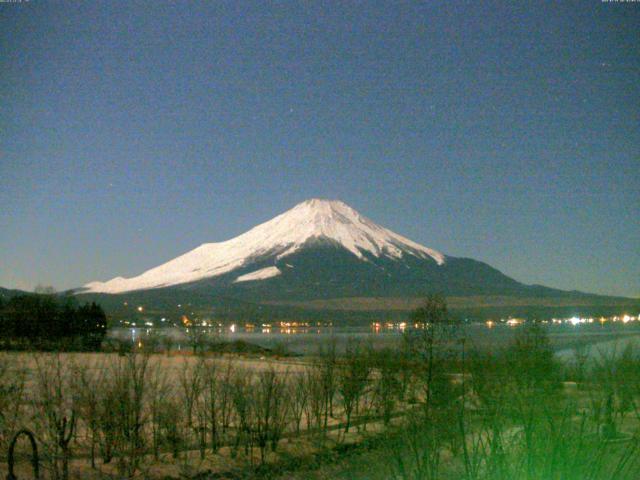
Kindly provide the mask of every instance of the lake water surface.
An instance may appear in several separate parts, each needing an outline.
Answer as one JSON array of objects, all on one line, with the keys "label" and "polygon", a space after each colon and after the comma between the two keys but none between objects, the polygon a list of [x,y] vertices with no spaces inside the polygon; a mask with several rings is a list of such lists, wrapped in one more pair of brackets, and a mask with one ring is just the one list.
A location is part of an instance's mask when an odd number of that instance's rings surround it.
[{"label": "lake water surface", "polygon": [[[348,343],[354,341],[362,341],[370,343],[374,348],[398,348],[404,340],[405,330],[400,328],[376,328],[372,326],[335,326],[331,327],[272,328],[247,331],[243,329],[229,328],[205,328],[198,333],[215,341],[243,341],[263,347],[298,354],[315,354],[321,348],[334,341],[338,350],[343,350]],[[551,325],[546,326],[551,346],[561,358],[571,358],[575,345],[589,345],[588,351],[594,355],[601,351],[612,352],[629,344],[640,347],[640,323],[634,322],[629,324]],[[457,334],[469,348],[498,349],[508,344],[523,327],[499,324],[489,328],[485,323],[463,324]],[[109,337],[134,343],[145,342],[152,338],[172,337],[173,349],[189,349],[189,335],[184,329],[170,328],[114,328],[109,331]]]}]

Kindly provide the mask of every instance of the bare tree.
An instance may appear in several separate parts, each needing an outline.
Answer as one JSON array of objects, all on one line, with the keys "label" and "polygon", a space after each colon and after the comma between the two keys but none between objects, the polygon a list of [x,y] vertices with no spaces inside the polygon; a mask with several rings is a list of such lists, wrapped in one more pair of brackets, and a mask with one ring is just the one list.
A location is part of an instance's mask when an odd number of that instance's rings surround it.
[{"label": "bare tree", "polygon": [[[154,458],[158,460],[162,441],[162,421],[166,415],[167,399],[173,394],[171,386],[168,382],[167,377],[158,364],[156,364],[150,369],[149,382],[148,406],[150,415],[151,437]],[[174,421],[178,422],[179,418],[174,416]]]},{"label": "bare tree", "polygon": [[35,410],[38,414],[37,419],[41,422],[42,442],[45,448],[44,453],[49,462],[54,480],[67,480],[69,475],[68,467],[71,454],[70,444],[75,430],[76,422],[76,400],[73,396],[72,380],[68,370],[64,367],[60,354],[56,355],[39,355],[35,357],[36,363],[36,395],[34,399]]},{"label": "bare tree", "polygon": [[185,334],[193,352],[196,355],[203,355],[205,352],[205,348],[207,344],[207,339],[208,333],[205,327],[198,326],[193,325],[185,329]]},{"label": "bare tree", "polygon": [[323,380],[325,378],[321,368],[316,364],[307,368],[304,373],[305,379],[304,383],[307,393],[307,401],[305,404],[305,414],[307,426],[307,430],[311,431],[314,427],[318,432],[323,431],[325,406],[327,405],[326,398],[326,391]]},{"label": "bare tree", "polygon": [[219,406],[221,430],[221,434],[225,435],[231,423],[234,411],[233,404],[233,396],[234,386],[235,370],[231,361],[228,361],[219,378],[220,384],[220,391]]},{"label": "bare tree", "polygon": [[346,348],[345,354],[342,362],[338,363],[337,372],[337,389],[341,397],[345,415],[345,433],[349,431],[353,410],[357,409],[368,382],[370,373],[370,366],[368,356],[366,352],[358,342],[349,342]]},{"label": "bare tree", "polygon": [[275,373],[271,370],[266,372],[259,372],[258,377],[257,384],[252,387],[254,395],[250,406],[254,413],[255,422],[253,426],[252,431],[256,439],[260,454],[261,463],[264,463],[265,457],[265,451],[269,437],[275,412],[272,404],[277,397]]},{"label": "bare tree", "polygon": [[384,424],[388,425],[393,414],[397,400],[400,396],[401,392],[401,380],[399,379],[401,369],[395,352],[388,349],[385,349],[375,353],[372,360],[376,373],[374,377],[373,395],[378,413],[382,416]]},{"label": "bare tree", "polygon": [[223,383],[220,379],[220,373],[215,362],[210,362],[205,363],[205,372],[204,381],[205,383],[203,405],[204,403],[204,413],[206,417],[206,421],[205,425],[208,425],[210,436],[210,442],[212,453],[216,453],[220,445],[221,403],[223,396]]},{"label": "bare tree", "polygon": [[158,443],[170,449],[174,459],[178,458],[181,450],[185,444],[184,431],[182,427],[184,419],[183,417],[184,413],[181,402],[176,396],[168,395],[159,400],[157,417],[156,419],[157,425]]},{"label": "bare tree", "polygon": [[203,362],[200,358],[194,365],[188,359],[184,359],[180,373],[179,380],[187,425],[187,431],[192,432],[197,439],[201,455],[204,456],[204,451],[206,447],[206,427],[201,423],[207,420],[198,414],[203,410],[202,405],[203,400],[202,396],[205,385],[205,367]]},{"label": "bare tree", "polygon": [[418,362],[417,366],[422,378],[425,391],[424,400],[424,408],[425,418],[428,418],[431,412],[432,403],[438,386],[442,386],[446,381],[443,377],[444,373],[443,364],[458,323],[451,319],[448,313],[446,302],[443,296],[435,294],[427,297],[423,305],[412,313],[412,323],[419,326],[405,332],[405,340],[409,351]]},{"label": "bare tree", "polygon": [[101,395],[98,396],[97,412],[98,427],[100,434],[98,438],[101,456],[104,464],[110,463],[113,457],[116,446],[117,422],[117,404],[115,398],[117,393],[112,387],[111,383],[107,377],[102,387]]},{"label": "bare tree", "polygon": [[300,434],[302,418],[307,406],[309,389],[307,383],[308,377],[305,371],[293,373],[287,385],[290,401],[290,408],[292,417],[295,427],[295,433]]},{"label": "bare tree", "polygon": [[286,398],[286,373],[276,372],[272,367],[259,373],[253,389],[252,408],[254,412],[254,434],[260,451],[261,463],[265,463],[265,448],[270,444],[272,451],[275,451],[287,423],[289,403]]},{"label": "bare tree", "polygon": [[19,428],[19,424],[23,417],[22,413],[24,406],[25,382],[25,370],[16,366],[9,355],[0,352],[0,449],[5,450],[8,446],[9,442],[15,431]]},{"label": "bare tree", "polygon": [[84,425],[84,430],[89,433],[91,467],[96,469],[96,448],[100,433],[99,416],[100,396],[101,392],[102,376],[104,365],[101,364],[98,368],[85,363],[81,364],[75,363],[73,367],[74,385],[75,396],[77,404],[78,418]]},{"label": "bare tree", "polygon": [[320,375],[320,383],[322,391],[322,397],[323,403],[322,407],[323,413],[323,423],[322,427],[323,431],[327,431],[329,416],[333,416],[333,404],[336,391],[336,383],[335,374],[337,359],[336,339],[332,337],[325,348],[321,348],[316,366]]},{"label": "bare tree", "polygon": [[170,356],[171,354],[172,349],[175,343],[175,340],[171,333],[172,332],[166,332],[162,335],[161,339],[161,343],[164,350],[167,356]]},{"label": "bare tree", "polygon": [[250,372],[235,370],[231,382],[231,397],[235,415],[236,423],[235,427],[236,434],[232,450],[232,456],[237,455],[238,449],[244,445],[245,454],[249,456],[252,462],[253,440],[253,421],[254,423],[252,404],[253,399],[252,378]]},{"label": "bare tree", "polygon": [[134,476],[140,467],[144,452],[144,428],[147,421],[147,413],[145,406],[148,390],[147,370],[149,362],[149,356],[132,353],[116,360],[111,366],[106,386],[109,392],[108,397],[112,405],[110,410],[113,415],[113,442],[114,452],[118,462],[119,474],[130,478]]}]

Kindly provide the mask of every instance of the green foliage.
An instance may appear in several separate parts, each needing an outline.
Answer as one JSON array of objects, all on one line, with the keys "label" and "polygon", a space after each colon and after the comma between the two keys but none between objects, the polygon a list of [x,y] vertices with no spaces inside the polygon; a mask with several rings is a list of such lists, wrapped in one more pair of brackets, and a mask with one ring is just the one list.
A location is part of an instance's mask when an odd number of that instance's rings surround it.
[{"label": "green foliage", "polygon": [[553,352],[550,347],[548,337],[542,326],[536,323],[525,325],[517,334],[512,345],[507,350],[505,354],[515,374],[514,378],[520,388],[541,388],[549,386],[557,378],[558,366],[554,358]]}]

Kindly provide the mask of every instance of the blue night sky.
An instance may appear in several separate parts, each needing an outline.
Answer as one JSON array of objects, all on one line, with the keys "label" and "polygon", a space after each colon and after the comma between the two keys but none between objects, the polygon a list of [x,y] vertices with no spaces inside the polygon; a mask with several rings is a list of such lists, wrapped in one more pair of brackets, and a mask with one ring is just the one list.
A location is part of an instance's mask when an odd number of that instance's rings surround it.
[{"label": "blue night sky", "polygon": [[41,284],[63,289],[120,275],[130,276],[166,261],[202,243],[229,239],[311,197],[340,199],[384,226],[446,254],[483,260],[522,282],[609,294],[640,297],[640,3],[562,2],[404,2],[282,3],[267,9],[254,2],[0,2],[0,286],[26,288]]}]

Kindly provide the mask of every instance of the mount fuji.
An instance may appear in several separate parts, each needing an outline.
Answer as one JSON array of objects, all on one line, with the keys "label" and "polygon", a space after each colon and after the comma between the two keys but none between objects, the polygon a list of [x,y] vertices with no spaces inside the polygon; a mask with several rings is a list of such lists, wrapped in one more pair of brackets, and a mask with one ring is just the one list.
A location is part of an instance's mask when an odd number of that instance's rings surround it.
[{"label": "mount fuji", "polygon": [[608,304],[611,298],[520,283],[485,263],[476,260],[449,256],[410,240],[375,223],[341,201],[310,199],[235,238],[220,243],[206,243],[174,259],[131,278],[117,277],[104,282],[91,282],[76,290],[77,294],[95,296],[103,300],[110,298],[133,298],[147,302],[174,304],[187,299],[202,307],[223,305],[230,308],[238,303],[265,306],[311,306],[316,309],[339,305],[338,309],[362,309],[385,310],[400,299],[418,299],[429,293],[438,292],[450,297],[473,299],[497,298],[500,303],[523,304],[523,298],[546,302],[550,298],[563,304],[601,303]]},{"label": "mount fuji", "polygon": [[316,199],[311,199],[233,239],[224,242],[204,244],[189,252],[133,278],[118,277],[106,282],[93,282],[84,286],[86,292],[119,293],[130,291],[173,286],[221,276],[236,271],[244,271],[247,267],[272,262],[269,266],[238,276],[234,282],[258,281],[281,275],[281,268],[295,268],[283,260],[308,248],[322,244],[346,251],[362,262],[371,262],[381,257],[396,260],[409,256],[441,265],[445,263],[445,255],[418,244],[376,224],[342,202]]}]

